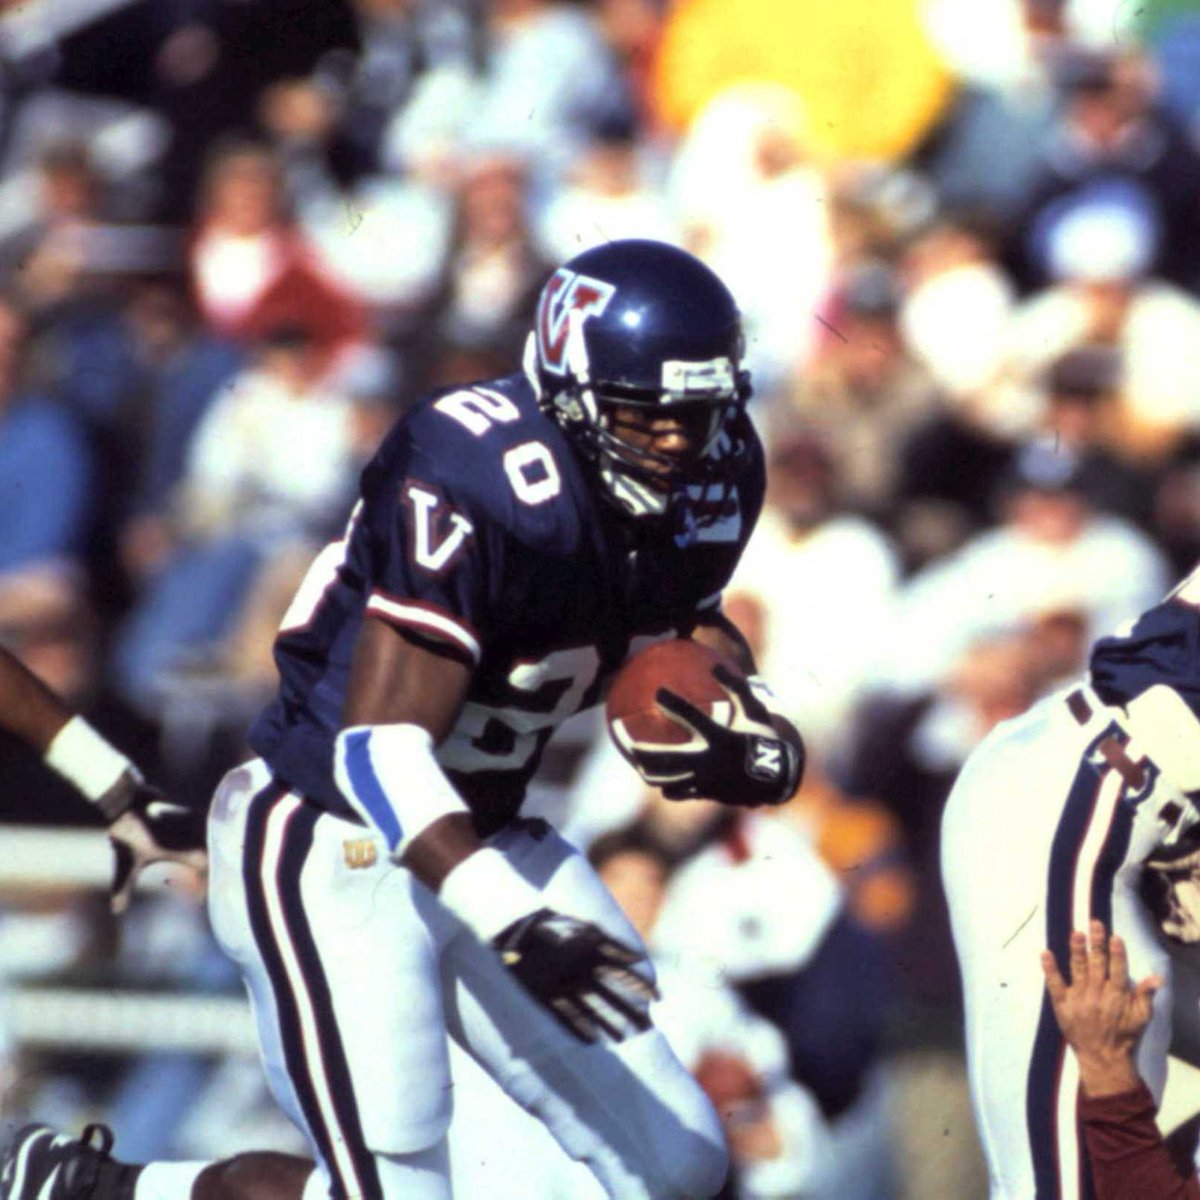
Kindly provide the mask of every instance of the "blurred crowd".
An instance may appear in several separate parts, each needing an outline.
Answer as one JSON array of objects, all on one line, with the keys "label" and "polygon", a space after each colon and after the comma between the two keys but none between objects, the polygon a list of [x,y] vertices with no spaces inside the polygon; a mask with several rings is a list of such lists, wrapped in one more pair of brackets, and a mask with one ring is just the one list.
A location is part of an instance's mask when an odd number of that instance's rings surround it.
[{"label": "blurred crowd", "polygon": [[[725,601],[809,744],[804,787],[781,812],[734,815],[642,795],[594,722],[576,722],[550,751],[536,801],[577,837],[656,950],[666,976],[704,972],[715,1010],[660,1013],[725,1118],[743,1197],[933,1198],[984,1194],[963,1077],[958,985],[938,871],[939,812],[958,767],[988,729],[1083,670],[1090,641],[1156,601],[1200,551],[1200,5],[1174,0],[434,0],[0,0],[0,638],[178,797],[203,804],[220,773],[244,754],[243,729],[274,686],[270,639],[311,556],[342,527],[362,464],[393,419],[428,389],[516,368],[539,288],[554,263],[612,237],[659,237],[692,249],[726,278],[746,317],[755,420],[769,450],[769,505]],[[49,1114],[108,1113],[125,1155],[228,1153],[261,1125],[288,1139],[237,1066],[166,1054],[125,1065],[50,1056],[18,1060],[13,1095]],[[194,900],[151,900],[118,932],[92,901],[41,894],[0,903],[0,973],[183,988],[229,988]],[[92,816],[17,746],[0,742],[6,821],[86,825]],[[587,1195],[546,1175],[537,1195]],[[484,1161],[468,1141],[461,1171]]]}]

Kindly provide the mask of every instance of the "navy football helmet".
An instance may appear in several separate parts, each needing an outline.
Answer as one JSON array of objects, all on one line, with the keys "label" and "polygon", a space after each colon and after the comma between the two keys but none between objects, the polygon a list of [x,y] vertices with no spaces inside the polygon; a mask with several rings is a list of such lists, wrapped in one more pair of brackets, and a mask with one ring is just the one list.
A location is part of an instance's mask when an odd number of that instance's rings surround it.
[{"label": "navy football helmet", "polygon": [[[751,392],[748,372],[742,368],[744,342],[739,312],[730,292],[709,268],[692,255],[667,243],[622,239],[579,254],[553,273],[540,294],[535,326],[526,346],[525,367],[545,410],[553,415],[585,460],[595,464],[604,494],[631,517],[650,519],[670,516],[692,526],[719,519],[746,452],[739,416]],[[665,449],[665,439],[650,432],[665,427],[677,430],[682,448]]]}]

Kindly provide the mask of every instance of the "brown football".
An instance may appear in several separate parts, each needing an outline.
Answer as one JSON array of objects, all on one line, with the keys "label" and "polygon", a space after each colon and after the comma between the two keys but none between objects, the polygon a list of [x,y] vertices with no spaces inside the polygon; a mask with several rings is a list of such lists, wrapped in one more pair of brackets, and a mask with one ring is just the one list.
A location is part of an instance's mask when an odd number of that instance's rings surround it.
[{"label": "brown football", "polygon": [[743,674],[733,661],[716,651],[689,639],[678,638],[656,643],[638,653],[624,664],[611,684],[606,703],[606,716],[610,733],[619,749],[625,754],[622,738],[614,731],[614,723],[621,722],[628,739],[665,744],[679,744],[689,740],[690,733],[657,704],[656,693],[660,687],[668,688],[699,708],[721,724],[728,724],[733,714],[728,695],[713,675],[713,668],[719,663],[739,677]]}]

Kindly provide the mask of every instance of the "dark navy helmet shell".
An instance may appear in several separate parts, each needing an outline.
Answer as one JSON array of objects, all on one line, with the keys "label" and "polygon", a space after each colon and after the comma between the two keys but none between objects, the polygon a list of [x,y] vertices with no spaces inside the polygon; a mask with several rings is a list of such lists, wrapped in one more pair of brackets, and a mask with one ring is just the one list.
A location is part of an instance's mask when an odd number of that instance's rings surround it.
[{"label": "dark navy helmet shell", "polygon": [[[736,433],[737,418],[750,393],[749,376],[742,366],[744,344],[740,315],[732,295],[714,272],[694,256],[667,243],[623,239],[581,253],[554,272],[542,290],[526,354],[526,367],[547,410],[553,414],[584,456],[597,464],[605,492],[633,517],[659,517],[703,494],[715,485],[728,489],[740,464],[742,448]],[[658,453],[621,435],[622,422],[639,418],[683,425],[696,432],[691,455],[679,456]],[[705,502],[696,511],[714,511],[720,507]]]}]

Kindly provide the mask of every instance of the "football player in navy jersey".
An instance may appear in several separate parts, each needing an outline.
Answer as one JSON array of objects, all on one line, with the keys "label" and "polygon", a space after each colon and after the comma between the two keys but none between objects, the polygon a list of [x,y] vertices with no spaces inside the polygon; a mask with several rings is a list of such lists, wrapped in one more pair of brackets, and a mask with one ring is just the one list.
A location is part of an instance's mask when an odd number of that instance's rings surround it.
[{"label": "football player in navy jersey", "polygon": [[[1043,699],[1022,716],[998,726],[969,758],[948,800],[942,832],[942,869],[964,985],[968,1060],[973,1104],[990,1171],[992,1200],[1085,1200],[1095,1194],[1077,1104],[1080,1080],[1077,1060],[1068,1050],[1039,967],[1039,952],[1047,947],[1064,975],[1071,958],[1071,932],[1099,921],[1127,945],[1130,978],[1170,977],[1170,962],[1200,938],[1200,568],[1160,604],[1092,647],[1088,679]],[[1138,1048],[1138,1070],[1158,1101],[1164,1085],[1172,1019],[1169,981]]]},{"label": "football player in navy jersey", "polygon": [[[43,1200],[287,1200],[358,1197],[445,1200],[450,1196],[445,1135],[451,1112],[447,1030],[617,1198],[712,1197],[723,1185],[727,1156],[715,1112],[647,1017],[655,977],[640,940],[584,859],[544,823],[518,817],[525,787],[555,726],[600,699],[617,669],[642,646],[676,635],[702,639],[753,669],[745,643],[721,613],[720,598],[762,506],[763,453],[744,408],[750,393],[737,308],[723,283],[694,257],[665,244],[627,240],[587,251],[556,271],[543,288],[522,372],[429,397],[397,424],[368,466],[343,538],[318,556],[285,618],[276,644],[281,690],[249,735],[258,759],[229,773],[216,793],[209,827],[211,916],[219,942],[244,971],[273,1093],[311,1141],[316,1162],[253,1153],[216,1164],[121,1165],[108,1157],[109,1142],[55,1138],[45,1127],[26,1127],[8,1154],[4,1200],[32,1200],[59,1171]],[[638,770],[673,798],[708,797],[732,804],[777,804],[794,793],[803,767],[803,746],[760,682],[722,674],[734,717],[722,726],[668,691],[659,698],[692,733],[683,746],[633,745]]]}]

